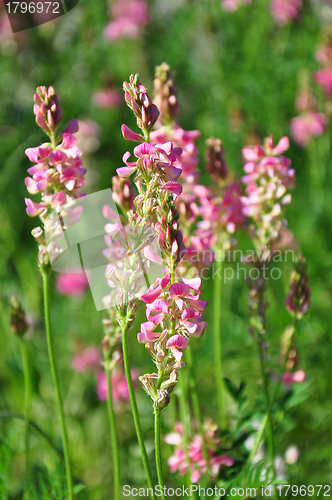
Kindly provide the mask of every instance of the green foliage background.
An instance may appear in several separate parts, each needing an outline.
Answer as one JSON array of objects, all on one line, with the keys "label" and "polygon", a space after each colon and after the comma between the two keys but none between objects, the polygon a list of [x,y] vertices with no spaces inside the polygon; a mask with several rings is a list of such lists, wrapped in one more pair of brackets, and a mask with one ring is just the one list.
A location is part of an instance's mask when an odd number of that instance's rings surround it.
[{"label": "green foliage background", "polygon": [[[299,71],[303,68],[313,71],[319,68],[314,55],[321,37],[322,23],[312,3],[305,2],[300,19],[284,27],[275,27],[267,0],[256,0],[232,14],[222,11],[219,2],[211,0],[150,1],[151,20],[142,36],[135,40],[122,40],[112,44],[104,40],[102,32],[108,20],[107,5],[104,1],[81,0],[77,7],[60,19],[16,36],[16,50],[2,50],[0,61],[0,278],[1,285],[0,386],[0,414],[23,413],[23,376],[19,345],[10,330],[8,300],[12,293],[18,293],[27,311],[33,313],[40,322],[28,346],[32,366],[33,384],[32,419],[61,447],[43,327],[41,278],[36,267],[36,245],[30,233],[36,222],[26,216],[24,198],[27,194],[24,179],[29,162],[24,153],[25,148],[36,146],[45,140],[35,123],[32,111],[34,89],[39,85],[53,85],[61,100],[65,124],[73,117],[93,119],[101,128],[101,147],[92,156],[98,182],[86,189],[90,192],[109,187],[116,168],[121,166],[122,154],[132,146],[121,137],[120,126],[125,123],[134,128],[134,118],[124,105],[109,110],[97,109],[90,100],[94,91],[105,86],[109,76],[118,90],[131,73],[139,72],[142,80],[151,90],[155,65],[167,61],[175,73],[181,108],[179,122],[184,129],[198,128],[203,132],[199,144],[203,160],[204,139],[211,135],[222,138],[230,168],[239,176],[242,171],[241,149],[255,133],[261,140],[272,132],[277,140],[289,132],[289,121],[296,113],[295,104]],[[299,327],[299,352],[308,380],[294,395],[301,404],[292,406],[282,421],[277,439],[277,453],[282,455],[289,444],[296,444],[300,451],[299,463],[288,468],[289,482],[297,484],[329,484],[331,480],[332,376],[332,336],[331,332],[332,276],[331,230],[332,208],[331,130],[314,140],[304,151],[292,143],[288,154],[296,171],[297,184],[288,213],[289,224],[307,259],[311,279],[312,308]],[[111,498],[112,480],[106,406],[96,400],[94,375],[74,373],[69,366],[78,338],[85,344],[98,345],[102,338],[102,320],[106,313],[95,311],[90,291],[82,302],[60,297],[54,289],[52,293],[52,312],[62,389],[64,393],[75,478],[87,486],[78,497],[94,500]],[[247,290],[244,282],[239,280],[224,286],[223,319],[224,359],[225,375],[236,382],[247,381],[250,409],[259,411],[261,389],[256,351],[247,328]],[[0,421],[0,491],[3,499],[21,499],[24,478],[23,421],[3,417]],[[193,342],[196,371],[204,416],[217,419],[211,332],[213,316],[211,307],[206,312],[208,327],[202,339]],[[277,367],[280,335],[292,320],[282,306],[287,292],[290,263],[282,263],[282,279],[274,283],[269,292],[269,339],[273,366]],[[124,411],[118,417],[123,484],[145,485],[130,411]],[[31,439],[34,473],[43,472],[44,481],[56,481],[62,475],[58,456],[38,432],[31,430]],[[140,388],[138,399],[149,452],[152,460],[153,446],[151,404]],[[130,339],[132,365],[139,367],[141,374],[153,369],[148,353],[136,341],[135,326]],[[176,408],[174,402],[164,417],[164,432],[168,431],[175,418]],[[212,301],[211,279],[204,282],[203,296]],[[177,479],[166,473],[166,484],[177,484]],[[166,460],[172,451],[165,444],[162,452]],[[232,123],[235,115],[242,116],[236,129]],[[201,161],[202,179],[208,182]],[[249,242],[243,237],[243,249]]]}]

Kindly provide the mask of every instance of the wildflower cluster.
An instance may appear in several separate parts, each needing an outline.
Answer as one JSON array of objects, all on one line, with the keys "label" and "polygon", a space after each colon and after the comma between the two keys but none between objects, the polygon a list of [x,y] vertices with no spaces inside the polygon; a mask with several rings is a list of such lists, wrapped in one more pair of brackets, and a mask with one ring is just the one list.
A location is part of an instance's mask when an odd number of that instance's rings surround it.
[{"label": "wildflower cluster", "polygon": [[283,26],[287,24],[291,21],[295,19],[299,16],[299,12],[303,5],[302,0],[271,0],[270,9],[275,22],[278,26]]},{"label": "wildflower cluster", "polygon": [[294,315],[297,320],[301,319],[308,311],[310,304],[310,298],[311,292],[309,286],[309,278],[307,270],[307,266],[306,261],[303,256],[300,256],[298,260],[294,265],[294,271],[292,275],[289,294],[286,299],[286,308]]},{"label": "wildflower cluster", "polygon": [[[174,432],[170,433],[165,436],[165,442],[175,446],[174,454],[168,459],[168,464],[172,473],[178,471],[180,475],[184,475],[189,472],[192,483],[197,483],[200,479],[201,475],[208,471],[213,480],[217,477],[219,470],[222,466],[232,466],[235,460],[229,456],[224,454],[220,455],[216,453],[221,440],[218,436],[218,430],[216,425],[210,419],[204,421],[203,430],[203,435],[196,433],[188,445],[185,444],[184,438],[183,425],[179,422],[174,425]],[[205,444],[208,455],[208,463],[206,462],[203,452],[203,443]]]},{"label": "wildflower cluster", "polygon": [[110,12],[112,20],[104,29],[104,34],[105,38],[111,41],[115,41],[122,38],[136,38],[140,33],[142,28],[147,24],[149,16],[148,7],[147,3],[143,0],[119,0],[116,2],[111,4],[110,8]]},{"label": "wildflower cluster", "polygon": [[[61,134],[57,135],[57,129],[62,117],[62,111],[59,104],[59,98],[55,93],[53,87],[38,87],[34,96],[34,110],[37,125],[48,135],[50,142],[43,143],[40,147],[26,149],[26,156],[35,164],[27,170],[31,177],[26,177],[25,184],[30,194],[41,194],[41,201],[37,203],[28,198],[24,199],[27,206],[27,214],[31,217],[39,216],[44,228],[37,227],[31,232],[39,244],[39,264],[44,267],[49,265],[48,251],[46,247],[45,232],[48,217],[53,210],[57,211],[61,215],[62,211],[71,206],[76,199],[85,195],[79,190],[84,184],[84,175],[86,171],[82,166],[82,162],[80,158],[81,152],[76,144],[77,140],[73,134],[78,131],[78,122],[74,118]],[[53,226],[53,231],[57,233],[57,228]]]},{"label": "wildflower cluster", "polygon": [[[182,185],[177,181],[182,172],[181,161],[182,149],[174,146],[173,142],[167,141],[160,144],[155,142],[151,130],[159,115],[158,108],[152,102],[137,75],[131,75],[129,83],[124,82],[125,100],[136,116],[138,126],[144,135],[133,133],[126,125],[122,125],[122,133],[126,139],[143,142],[134,148],[135,161],[129,162],[130,152],[126,153],[123,158],[126,166],[117,169],[118,176],[126,179],[135,173],[134,181],[139,193],[133,201],[137,211],[129,210],[128,220],[131,227],[148,228],[156,238],[162,256],[157,255],[150,244],[152,240],[144,240],[143,258],[169,268],[162,278],[158,278],[155,285],[151,285],[146,293],[140,297],[147,305],[147,322],[142,324],[138,339],[142,343],[146,344],[158,369],[158,374],[146,374],[140,378],[144,388],[153,400],[155,409],[162,409],[166,407],[177,380],[178,371],[181,367],[182,350],[186,348],[191,335],[201,336],[206,326],[200,314],[208,303],[199,299],[201,280],[180,280],[176,278],[176,269],[184,253],[183,235],[179,228],[179,214],[174,200],[182,193]],[[128,185],[128,196],[132,188]],[[114,276],[109,274],[111,281]]]},{"label": "wildflower cluster", "polygon": [[245,185],[246,196],[240,197],[243,204],[243,213],[250,219],[249,233],[253,240],[257,250],[263,251],[270,245],[278,239],[285,224],[281,219],[282,211],[282,207],[291,202],[291,196],[286,189],[294,187],[295,173],[294,169],[290,168],[291,161],[281,154],[289,148],[289,141],[287,137],[283,137],[274,148],[272,135],[266,139],[263,147],[259,146],[253,148],[245,147],[242,152],[246,161],[244,168],[246,175],[242,177],[242,181]]}]

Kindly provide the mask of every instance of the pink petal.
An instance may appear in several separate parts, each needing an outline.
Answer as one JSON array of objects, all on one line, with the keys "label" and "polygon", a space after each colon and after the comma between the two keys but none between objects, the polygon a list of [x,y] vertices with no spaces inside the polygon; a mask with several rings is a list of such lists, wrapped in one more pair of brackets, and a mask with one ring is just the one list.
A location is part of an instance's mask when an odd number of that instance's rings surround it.
[{"label": "pink petal", "polygon": [[283,136],[285,137],[281,138],[277,145],[276,145],[272,151],[273,154],[275,155],[279,155],[286,151],[288,148],[289,150],[289,140],[287,136]]},{"label": "pink petal", "polygon": [[63,134],[67,133],[72,134],[77,132],[79,128],[79,125],[77,119],[72,119],[64,130],[63,133]]},{"label": "pink petal", "polygon": [[181,185],[181,184],[178,183],[174,181],[167,181],[163,186],[162,185],[160,189],[168,191],[177,195],[177,196],[180,195],[183,189]]},{"label": "pink petal", "polygon": [[151,285],[151,286],[147,292],[140,297],[141,300],[146,303],[151,303],[155,301],[159,296],[161,292],[161,287],[159,284],[154,290],[153,287],[155,285]]},{"label": "pink petal", "polygon": [[185,296],[189,294],[190,292],[190,290],[188,286],[184,284],[180,283],[175,283],[169,287],[169,294],[170,298],[173,298],[179,296]]},{"label": "pink petal", "polygon": [[63,140],[61,144],[61,147],[64,149],[68,149],[76,145],[77,141],[77,140],[72,134],[68,133],[63,133]]},{"label": "pink petal", "polygon": [[246,147],[242,149],[242,154],[245,160],[249,161],[253,161],[257,160],[257,153],[253,150],[250,148]]},{"label": "pink petal", "polygon": [[115,170],[120,177],[124,178],[127,178],[134,173],[137,169],[137,167],[135,166],[133,167],[121,167]]},{"label": "pink petal", "polygon": [[130,140],[132,141],[139,142],[144,141],[144,137],[141,135],[134,132],[128,127],[124,124],[121,127],[121,131],[123,136],[126,140]]},{"label": "pink petal", "polygon": [[200,278],[187,279],[183,278],[182,281],[191,288],[198,291],[200,288],[202,283],[202,279]]},{"label": "pink petal", "polygon": [[166,348],[176,347],[177,348],[181,350],[187,348],[189,344],[187,339],[185,339],[182,335],[176,334],[169,338],[166,344]]},{"label": "pink petal", "polygon": [[160,264],[163,264],[163,260],[162,257],[158,256],[156,252],[154,251],[150,245],[146,245],[144,248],[143,252],[145,256],[149,261]]},{"label": "pink petal", "polygon": [[143,143],[139,145],[134,148],[134,155],[138,158],[140,158],[146,155],[150,155],[155,153],[155,147],[148,143],[144,142]]},{"label": "pink petal", "polygon": [[36,148],[29,148],[25,150],[25,153],[29,160],[33,162],[37,162],[38,161],[39,153],[39,147],[34,147]]}]

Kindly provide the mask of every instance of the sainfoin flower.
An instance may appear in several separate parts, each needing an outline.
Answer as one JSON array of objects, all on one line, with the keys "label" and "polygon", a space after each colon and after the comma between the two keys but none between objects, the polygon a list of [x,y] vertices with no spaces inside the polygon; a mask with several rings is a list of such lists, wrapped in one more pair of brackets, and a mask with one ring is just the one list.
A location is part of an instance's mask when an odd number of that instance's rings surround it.
[{"label": "sainfoin flower", "polygon": [[[111,374],[112,398],[114,403],[118,405],[121,403],[129,401],[129,392],[125,374],[122,370],[114,369]],[[106,376],[105,372],[100,372],[97,376],[97,396],[100,401],[107,401],[107,383]],[[132,379],[134,383],[134,387],[138,386],[137,385],[138,370],[132,368],[131,373]]]},{"label": "sainfoin flower", "polygon": [[79,348],[72,360],[71,366],[74,371],[79,372],[85,372],[91,370],[97,370],[101,368],[100,362],[101,360],[100,349],[93,346],[89,346],[84,349]]},{"label": "sainfoin flower", "polygon": [[104,35],[108,40],[113,41],[123,38],[135,38],[139,35],[141,30],[147,23],[149,18],[148,5],[144,0],[119,0],[111,5],[111,22],[104,28]]},{"label": "sainfoin flower", "polygon": [[[165,436],[166,443],[175,446],[173,455],[169,458],[168,463],[171,473],[178,471],[180,475],[185,475],[188,471],[190,474],[191,482],[196,483],[200,480],[201,475],[208,471],[212,479],[216,478],[221,467],[226,466],[232,466],[236,461],[227,454],[217,455],[216,452],[217,447],[220,443],[220,439],[217,435],[217,426],[210,420],[205,420],[204,425],[203,436],[199,434],[195,434],[188,444],[188,448],[186,450],[182,423],[179,422],[174,425],[174,432],[170,433]],[[209,463],[207,465],[203,451],[203,439],[207,449]]]},{"label": "sainfoin flower", "polygon": [[290,127],[290,132],[292,137],[301,147],[305,147],[313,137],[322,135],[326,129],[327,124],[328,120],[326,115],[322,113],[312,112],[307,112],[295,117],[291,120]]},{"label": "sainfoin flower", "polygon": [[[74,118],[61,134],[57,135],[57,129],[62,117],[62,111],[59,104],[59,98],[55,93],[53,87],[38,87],[34,96],[34,110],[37,125],[48,135],[50,141],[34,148],[28,148],[25,152],[29,159],[34,165],[27,170],[30,176],[25,178],[25,183],[30,194],[41,194],[41,202],[35,202],[28,198],[24,199],[27,206],[27,214],[31,217],[39,216],[44,227],[47,217],[54,211],[61,213],[63,209],[68,209],[76,199],[85,195],[80,190],[84,183],[85,170],[82,166],[81,152],[77,145],[77,141],[74,134],[78,129],[78,122]],[[36,227],[32,233],[39,244],[39,264],[49,266],[48,250],[46,246],[44,228]],[[54,234],[62,232],[59,222],[59,228],[53,227]],[[78,214],[73,210],[73,217]]]},{"label": "sainfoin flower", "polygon": [[[187,347],[191,336],[200,337],[207,326],[202,317],[202,312],[208,303],[200,299],[201,280],[182,280],[177,275],[177,268],[184,254],[183,235],[179,228],[179,212],[176,205],[176,199],[181,195],[183,187],[179,179],[187,165],[182,162],[183,151],[173,139],[192,140],[192,135],[176,127],[172,131],[172,140],[169,140],[169,135],[165,130],[154,133],[152,128],[159,118],[159,111],[148,95],[146,89],[139,80],[138,75],[131,75],[129,82],[124,82],[125,99],[127,104],[133,111],[142,134],[131,131],[124,123],[121,128],[123,135],[127,140],[141,142],[134,149],[135,161],[129,161],[130,153],[124,155],[123,160],[126,166],[117,169],[118,175],[126,180],[135,173],[134,181],[139,193],[134,201],[135,209],[128,212],[128,220],[132,228],[148,227],[156,237],[161,256],[154,252],[149,242],[145,241],[142,257],[148,261],[158,263],[167,268],[164,275],[156,280],[140,298],[146,305],[147,322],[142,323],[138,338],[139,342],[144,343],[150,352],[159,372],[139,377],[142,385],[153,401],[155,411],[165,409],[169,402],[171,393],[175,388],[179,369],[182,367],[182,353]],[[169,100],[162,109],[169,110]]]},{"label": "sainfoin flower", "polygon": [[302,0],[272,0],[270,6],[271,12],[276,24],[281,26],[286,24],[298,16],[299,11],[302,7]]},{"label": "sainfoin flower", "polygon": [[242,177],[242,181],[245,185],[246,196],[241,197],[241,201],[243,205],[243,214],[247,216],[252,222],[249,231],[251,235],[262,249],[273,243],[278,237],[283,227],[281,216],[283,206],[291,203],[291,195],[287,193],[287,189],[294,187],[295,177],[295,173],[294,169],[290,168],[291,160],[282,155],[289,147],[289,138],[283,137],[275,147],[273,143],[273,136],[266,139],[263,147],[257,145],[253,148],[245,147],[242,152],[245,160],[244,170],[246,175]]},{"label": "sainfoin flower", "polygon": [[58,292],[62,295],[68,296],[79,297],[84,295],[89,285],[87,278],[85,273],[78,271],[79,272],[65,273],[61,273],[57,274],[56,281],[56,287]]}]

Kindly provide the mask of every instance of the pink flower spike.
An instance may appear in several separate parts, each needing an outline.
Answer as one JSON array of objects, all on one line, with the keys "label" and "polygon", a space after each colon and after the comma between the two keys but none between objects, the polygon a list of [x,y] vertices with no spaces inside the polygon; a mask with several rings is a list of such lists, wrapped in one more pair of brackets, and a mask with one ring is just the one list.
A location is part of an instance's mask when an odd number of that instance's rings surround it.
[{"label": "pink flower spike", "polygon": [[188,345],[189,345],[188,340],[183,337],[182,335],[176,334],[169,338],[166,344],[166,348],[169,348],[167,349],[174,347],[178,349],[183,350],[187,349]]},{"label": "pink flower spike", "polygon": [[181,184],[178,183],[174,181],[168,181],[160,188],[163,190],[165,190],[178,196],[182,193],[183,188],[182,188]]},{"label": "pink flower spike", "polygon": [[289,150],[289,140],[287,136],[285,136],[281,138],[277,145],[273,148],[272,153],[274,155],[279,155],[286,151],[288,148]]},{"label": "pink flower spike", "polygon": [[150,261],[159,264],[163,265],[163,261],[162,257],[158,256],[158,254],[154,251],[150,245],[146,245],[144,248],[143,252],[145,257]]},{"label": "pink flower spike", "polygon": [[123,137],[127,140],[128,140],[136,142],[140,142],[144,141],[144,137],[143,136],[132,131],[128,126],[124,124],[121,126],[121,130]]},{"label": "pink flower spike", "polygon": [[127,178],[131,176],[137,169],[136,165],[135,167],[121,167],[115,170],[120,177],[124,178]]}]

